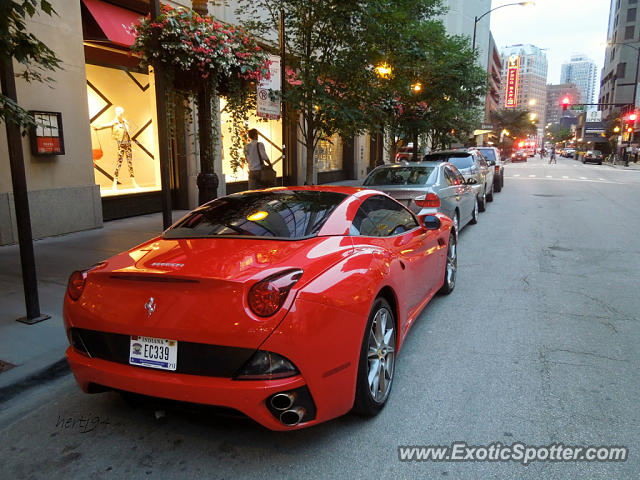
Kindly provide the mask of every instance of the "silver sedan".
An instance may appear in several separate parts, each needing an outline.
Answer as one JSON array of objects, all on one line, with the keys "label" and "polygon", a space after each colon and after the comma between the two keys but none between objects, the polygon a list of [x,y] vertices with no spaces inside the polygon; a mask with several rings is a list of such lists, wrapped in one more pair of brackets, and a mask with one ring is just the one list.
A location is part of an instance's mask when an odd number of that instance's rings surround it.
[{"label": "silver sedan", "polygon": [[477,223],[479,208],[475,191],[453,164],[446,162],[417,162],[380,166],[375,169],[364,179],[363,186],[380,190],[391,196],[409,208],[416,214],[426,209],[423,213],[429,213],[442,212],[453,220],[457,231],[469,223]]}]

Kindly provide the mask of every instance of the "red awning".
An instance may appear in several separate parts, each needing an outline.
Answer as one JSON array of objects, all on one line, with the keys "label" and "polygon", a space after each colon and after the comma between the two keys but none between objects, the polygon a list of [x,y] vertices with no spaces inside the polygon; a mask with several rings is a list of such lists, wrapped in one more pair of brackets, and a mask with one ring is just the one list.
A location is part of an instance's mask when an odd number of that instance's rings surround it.
[{"label": "red awning", "polygon": [[133,44],[135,38],[134,34],[130,31],[132,24],[139,24],[140,14],[99,0],[82,0],[85,5],[108,40],[119,45],[129,47]]}]

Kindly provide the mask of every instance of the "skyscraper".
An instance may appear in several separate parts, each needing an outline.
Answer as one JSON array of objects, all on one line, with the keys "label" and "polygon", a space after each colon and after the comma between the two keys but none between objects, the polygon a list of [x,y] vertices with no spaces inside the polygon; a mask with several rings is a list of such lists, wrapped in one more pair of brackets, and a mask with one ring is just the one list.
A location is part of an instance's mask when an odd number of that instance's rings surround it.
[{"label": "skyscraper", "polygon": [[[609,104],[613,103],[633,105],[634,99],[638,102],[637,98],[640,94],[636,92],[637,77],[640,42],[640,18],[638,14],[638,0],[611,0],[611,6],[609,12],[609,28],[607,32],[607,48],[605,52],[604,63],[600,77],[600,93],[598,102]],[[608,105],[602,105],[603,118],[607,118],[616,110],[620,110],[620,106]]]},{"label": "skyscraper", "polygon": [[543,50],[533,45],[527,44],[519,44],[506,47],[502,50],[503,63],[501,85],[501,97],[500,104],[501,108],[516,108],[530,111],[534,116],[538,126],[538,138],[541,139],[544,133],[546,106],[547,67],[547,58]]},{"label": "skyscraper", "polygon": [[581,93],[581,98],[583,103],[595,103],[596,93],[596,86],[597,68],[595,62],[583,54],[576,54],[571,56],[570,62],[562,64],[561,71],[560,84],[571,83],[575,84]]},{"label": "skyscraper", "polygon": [[560,118],[568,116],[575,117],[576,113],[570,110],[564,111],[561,104],[561,99],[565,97],[569,97],[571,103],[582,103],[581,93],[575,84],[569,83],[554,85],[547,85],[547,97],[546,118],[546,122],[555,124],[560,123]]}]

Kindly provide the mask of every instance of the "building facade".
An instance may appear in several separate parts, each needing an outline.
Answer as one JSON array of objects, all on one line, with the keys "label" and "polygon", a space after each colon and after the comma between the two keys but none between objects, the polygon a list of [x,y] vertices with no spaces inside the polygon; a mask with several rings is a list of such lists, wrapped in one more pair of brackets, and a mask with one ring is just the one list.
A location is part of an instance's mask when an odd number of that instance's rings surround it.
[{"label": "building facade", "polygon": [[[129,27],[149,12],[149,2],[142,0],[51,0],[57,16],[37,15],[26,23],[28,30],[52,49],[62,61],[64,69],[50,74],[54,81],[49,85],[16,80],[18,103],[51,123],[47,128],[40,128],[22,139],[33,236],[39,238],[99,227],[107,220],[161,211],[162,205],[154,79],[152,71],[140,68],[130,49],[134,39]],[[188,121],[192,114],[183,102],[176,102],[170,116],[170,158],[172,205],[174,209],[189,209],[197,206],[198,195],[196,178],[200,170],[196,123]],[[345,141],[336,137],[320,144],[316,150],[317,168],[314,177],[318,183],[362,177],[372,160],[373,152],[368,137]],[[248,127],[258,129],[279,177],[285,177],[285,183],[293,185],[304,183],[306,165],[304,151],[297,140],[296,118],[291,116],[286,142],[290,147],[285,163],[282,157],[282,124],[280,120],[266,120],[251,116]],[[247,171],[231,169],[231,150],[230,120],[224,110],[224,99],[219,99],[218,130],[223,137],[215,157],[214,170],[219,176],[218,195],[247,190]],[[17,243],[17,232],[6,133],[3,127],[0,131],[0,245]],[[63,144],[64,152],[42,154],[30,145],[43,134],[65,134],[55,140]],[[219,20],[229,23],[236,21],[232,6],[209,6],[209,11]],[[124,133],[130,138],[128,149],[120,148],[119,141]],[[191,1],[168,1],[174,7],[191,7]],[[265,49],[278,44],[272,39],[266,39]],[[123,127],[114,128],[114,122]]]},{"label": "building facade", "polygon": [[[475,18],[483,15],[491,9],[491,0],[476,0],[472,1],[464,0],[446,0],[442,3],[449,9],[441,18],[448,35],[463,35],[472,39],[474,31]],[[490,13],[479,21],[476,26],[476,40],[475,47],[478,54],[478,63],[487,71],[490,39]]]},{"label": "building facade", "polygon": [[[561,73],[560,84],[574,83],[581,92],[582,103],[595,103],[596,99],[597,68],[595,62],[582,53],[578,55],[572,55],[569,62],[562,64],[561,69]],[[596,110],[595,105],[592,109]]]},{"label": "building facade", "polygon": [[604,66],[601,72],[600,88],[598,102],[605,104],[620,104],[618,105],[602,105],[603,117],[608,118],[615,112],[626,106],[631,107],[638,104],[637,80],[638,64],[640,57],[640,19],[637,0],[611,0],[607,36],[607,47],[605,53]]},{"label": "building facade", "polygon": [[491,112],[496,111],[500,106],[501,79],[502,69],[502,58],[496,44],[492,34],[490,32],[490,37],[487,70],[488,68],[488,90],[485,105],[485,121],[489,123],[491,116]]},{"label": "building facade", "polygon": [[502,49],[502,64],[500,108],[515,108],[530,111],[533,119],[537,124],[537,134],[539,139],[543,138],[546,112],[547,61],[545,52],[536,46],[528,44],[515,44]]},{"label": "building facade", "polygon": [[565,83],[557,85],[547,85],[546,110],[545,118],[547,124],[559,124],[562,117],[574,117],[578,115],[575,112],[569,109],[563,111],[562,104],[562,99],[566,97],[570,98],[571,103],[582,103],[581,91],[574,83]]}]

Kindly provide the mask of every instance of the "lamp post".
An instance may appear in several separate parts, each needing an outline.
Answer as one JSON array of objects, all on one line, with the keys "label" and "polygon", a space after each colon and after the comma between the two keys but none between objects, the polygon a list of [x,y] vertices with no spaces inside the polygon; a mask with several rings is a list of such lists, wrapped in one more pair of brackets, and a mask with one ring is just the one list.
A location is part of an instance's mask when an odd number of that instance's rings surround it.
[{"label": "lamp post", "polygon": [[477,25],[480,20],[488,14],[498,9],[505,7],[518,5],[521,6],[535,5],[535,2],[531,1],[523,1],[521,2],[516,2],[503,5],[494,8],[486,12],[480,16],[476,16],[474,19],[474,27],[472,45],[472,51],[475,52],[476,34]]}]

